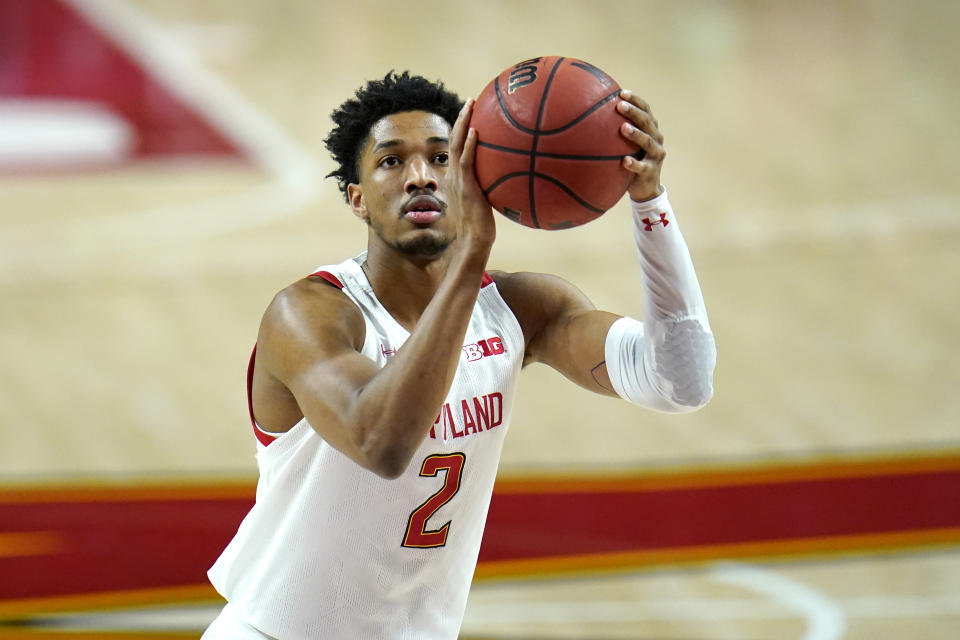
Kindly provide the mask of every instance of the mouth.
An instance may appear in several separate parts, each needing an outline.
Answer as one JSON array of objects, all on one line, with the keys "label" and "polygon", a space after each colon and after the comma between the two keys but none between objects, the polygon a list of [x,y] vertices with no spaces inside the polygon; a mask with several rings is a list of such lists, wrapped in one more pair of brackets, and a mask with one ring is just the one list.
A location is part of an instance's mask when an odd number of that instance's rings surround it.
[{"label": "mouth", "polygon": [[411,199],[403,208],[403,217],[412,223],[420,225],[427,224],[431,224],[442,216],[446,206],[443,202],[433,196],[425,195],[420,195]]}]

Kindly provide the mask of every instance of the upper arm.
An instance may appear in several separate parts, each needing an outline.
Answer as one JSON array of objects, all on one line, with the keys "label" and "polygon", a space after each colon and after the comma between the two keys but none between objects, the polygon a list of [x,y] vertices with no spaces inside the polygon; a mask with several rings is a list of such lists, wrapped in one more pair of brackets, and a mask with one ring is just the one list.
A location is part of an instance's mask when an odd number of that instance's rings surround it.
[{"label": "upper arm", "polygon": [[524,363],[541,362],[550,366],[584,388],[606,395],[616,396],[605,367],[605,341],[610,326],[621,316],[611,313],[597,310],[585,294],[564,279],[547,274],[491,272],[500,293],[514,312],[523,330],[526,344]]},{"label": "upper arm", "polygon": [[261,400],[255,407],[255,412],[283,411],[282,402],[276,402],[277,394],[263,393],[272,387],[291,394],[299,412],[325,440],[363,466],[370,467],[349,426],[349,414],[358,394],[379,370],[375,362],[360,354],[365,334],[363,317],[356,305],[339,290],[311,279],[305,279],[280,292],[266,309],[259,331],[255,377],[255,401]]}]

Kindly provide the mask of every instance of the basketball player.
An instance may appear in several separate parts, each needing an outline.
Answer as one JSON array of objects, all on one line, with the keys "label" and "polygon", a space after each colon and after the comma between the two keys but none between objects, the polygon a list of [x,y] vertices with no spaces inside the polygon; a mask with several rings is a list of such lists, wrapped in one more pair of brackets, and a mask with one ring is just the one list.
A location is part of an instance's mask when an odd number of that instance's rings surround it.
[{"label": "basketball player", "polygon": [[455,639],[461,623],[521,367],[543,361],[587,389],[669,413],[697,410],[711,398],[715,348],[696,274],[660,180],[664,140],[646,102],[625,90],[617,109],[629,120],[621,134],[646,154],[641,161],[627,156],[622,165],[634,174],[629,190],[642,275],[636,290],[644,299],[643,322],[596,310],[586,296],[565,280],[544,274],[485,271],[495,232],[494,216],[473,175],[476,134],[468,125],[473,104],[418,76],[392,74],[366,85],[332,114],[337,125],[326,141],[339,167],[334,173],[353,213],[367,225],[367,250],[356,257],[324,268],[281,291],[266,309],[248,376],[249,405],[257,439],[260,475],[255,505],[208,575],[228,604],[202,637],[209,639]]}]

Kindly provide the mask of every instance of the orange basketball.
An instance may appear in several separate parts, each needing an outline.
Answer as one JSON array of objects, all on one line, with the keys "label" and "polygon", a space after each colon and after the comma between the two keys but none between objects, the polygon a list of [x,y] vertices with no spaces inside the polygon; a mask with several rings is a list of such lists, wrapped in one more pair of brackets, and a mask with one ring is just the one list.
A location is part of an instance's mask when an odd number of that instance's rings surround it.
[{"label": "orange basketball", "polygon": [[505,70],[490,82],[477,99],[470,124],[478,133],[475,167],[478,181],[493,208],[512,220],[529,227],[553,230],[578,226],[597,218],[622,197],[633,174],[622,167],[623,156],[642,153],[620,135],[619,127],[627,119],[616,110],[620,86],[602,70],[579,59],[550,56],[523,61]]}]

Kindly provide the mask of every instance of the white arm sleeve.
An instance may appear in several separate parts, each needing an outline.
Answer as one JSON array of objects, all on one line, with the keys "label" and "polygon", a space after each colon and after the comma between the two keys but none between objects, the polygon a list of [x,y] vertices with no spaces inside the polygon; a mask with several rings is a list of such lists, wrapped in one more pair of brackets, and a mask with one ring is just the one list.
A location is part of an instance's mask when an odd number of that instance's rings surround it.
[{"label": "white arm sleeve", "polygon": [[656,410],[674,413],[692,411],[705,405],[712,396],[716,350],[701,291],[688,250],[665,192],[655,199],[641,203],[632,202],[635,239],[642,271],[643,323],[631,318],[621,318],[612,325],[606,338],[605,355],[608,373],[615,391],[624,399]]}]

